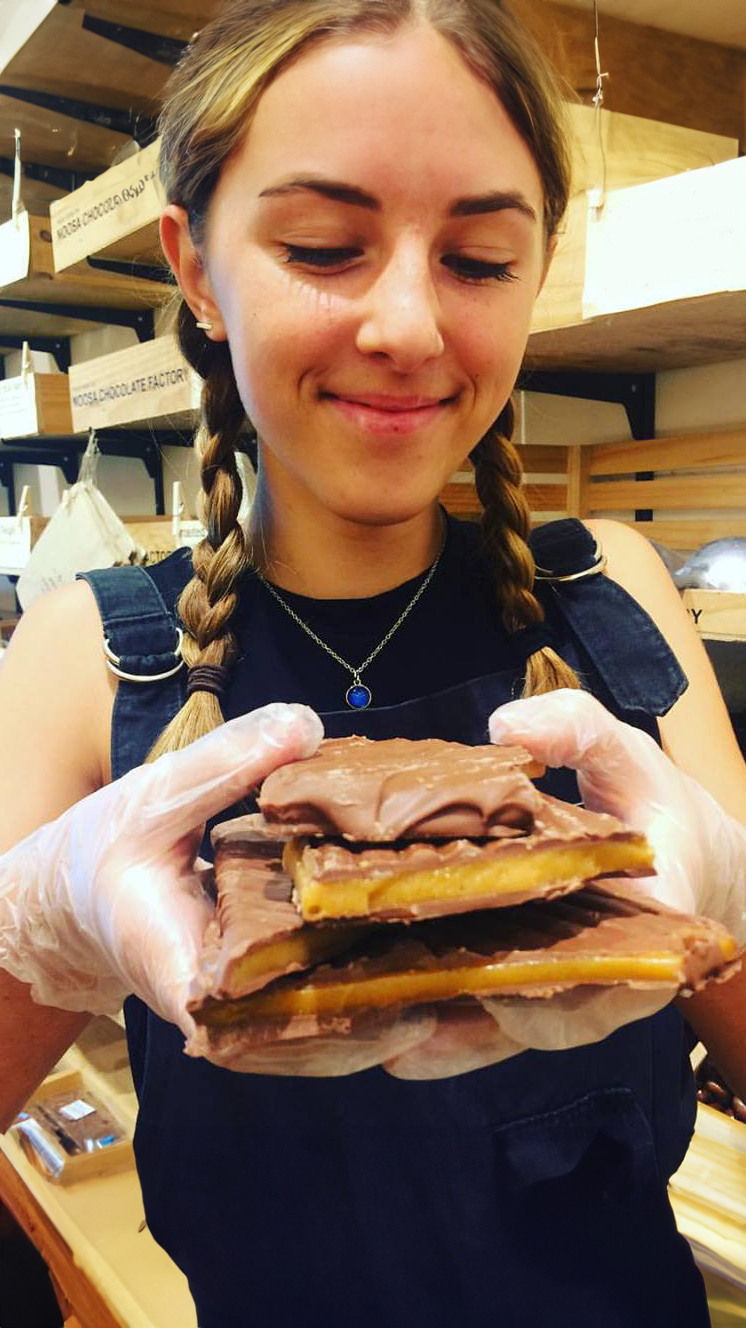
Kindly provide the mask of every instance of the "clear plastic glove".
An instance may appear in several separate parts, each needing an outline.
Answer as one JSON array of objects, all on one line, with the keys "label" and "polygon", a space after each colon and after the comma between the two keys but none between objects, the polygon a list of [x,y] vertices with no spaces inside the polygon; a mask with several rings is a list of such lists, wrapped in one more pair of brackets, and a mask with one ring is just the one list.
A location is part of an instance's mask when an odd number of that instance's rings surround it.
[{"label": "clear plastic glove", "polygon": [[65,1009],[103,1013],[114,1012],[129,993],[136,993],[156,1012],[191,1034],[194,1024],[185,1007],[211,906],[202,889],[195,860],[206,820],[246,794],[279,764],[313,753],[324,732],[317,716],[306,707],[274,704],[228,723],[181,752],[168,754],[82,799],[54,821],[40,828],[0,857],[0,967],[30,986],[35,1001]]},{"label": "clear plastic glove", "polygon": [[662,902],[683,912],[696,913],[723,923],[741,947],[746,945],[746,827],[727,814],[710,794],[690,776],[679,770],[648,735],[615,719],[596,699],[581,691],[561,690],[502,706],[490,718],[490,737],[496,743],[520,743],[547,766],[567,766],[577,771],[581,798],[589,809],[611,813],[647,837],[655,853],[656,876],[641,879],[636,885]]},{"label": "clear plastic glove", "polygon": [[[746,945],[746,828],[729,816],[697,782],[677,768],[648,735],[617,720],[591,695],[568,689],[504,705],[490,719],[490,734],[493,742],[524,745],[536,759],[550,766],[575,768],[583,801],[589,809],[611,813],[647,836],[655,852],[656,875],[638,880],[635,886],[679,911],[701,914],[721,922],[742,946]],[[445,1006],[439,1013],[437,1026],[430,1039],[386,1063],[386,1069],[396,1077],[418,1079],[446,1077],[491,1065],[527,1049],[560,1050],[601,1040],[623,1025],[656,1012],[674,997],[677,989],[651,991],[620,986],[575,988],[546,999],[488,998],[478,1004]]]}]

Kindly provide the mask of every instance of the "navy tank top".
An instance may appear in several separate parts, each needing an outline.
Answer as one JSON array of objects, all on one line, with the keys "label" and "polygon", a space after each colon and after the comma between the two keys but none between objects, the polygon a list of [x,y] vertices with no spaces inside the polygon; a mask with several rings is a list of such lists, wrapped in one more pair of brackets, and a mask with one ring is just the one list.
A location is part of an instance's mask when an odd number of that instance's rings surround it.
[{"label": "navy tank top", "polygon": [[[149,1229],[188,1277],[201,1328],[286,1328],[306,1320],[333,1328],[488,1328],[706,1328],[709,1318],[703,1286],[688,1246],[676,1229],[665,1187],[689,1145],[695,1109],[687,1027],[673,1006],[619,1030],[599,1044],[560,1052],[528,1052],[493,1067],[434,1082],[399,1082],[377,1068],[339,1079],[309,1079],[237,1074],[185,1056],[180,1032],[131,997],[125,1005],[131,1058],[140,1107],[135,1146]],[[328,736],[437,737],[473,743],[486,741],[490,711],[519,692],[524,666],[516,640],[503,629],[475,527],[449,518],[443,558],[426,594],[364,675],[375,699],[371,710],[352,713],[343,703],[350,676],[299,628],[251,573],[244,579],[235,626],[241,652],[223,710],[229,718],[273,700],[306,702],[321,712]],[[555,648],[613,713],[657,736],[656,716],[666,713],[687,684],[678,664],[646,612],[608,577],[539,584]],[[173,664],[177,598],[191,573],[191,557],[182,551],[150,569],[128,568],[86,574],[100,607],[104,630],[123,670],[140,676],[165,671]],[[368,600],[315,601],[283,591],[287,600],[325,642],[354,664],[368,654],[411,598],[416,580]],[[184,671],[161,683],[120,683],[114,710],[112,757],[114,778],[141,762],[161,728],[183,703]],[[565,521],[541,528],[534,538],[538,565],[571,574],[593,562],[593,543],[581,522]],[[556,771],[543,784],[556,796],[578,799],[572,772]]]}]

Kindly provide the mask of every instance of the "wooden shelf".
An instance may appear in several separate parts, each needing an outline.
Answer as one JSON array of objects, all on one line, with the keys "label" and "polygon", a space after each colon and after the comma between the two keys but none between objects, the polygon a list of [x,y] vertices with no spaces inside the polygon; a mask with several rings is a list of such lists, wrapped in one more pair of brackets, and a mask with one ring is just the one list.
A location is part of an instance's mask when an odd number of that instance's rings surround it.
[{"label": "wooden shelf", "polygon": [[15,127],[21,131],[22,156],[24,160],[67,170],[78,170],[84,173],[94,173],[110,167],[116,156],[130,141],[128,135],[25,102],[8,95],[0,94],[0,156],[12,159],[15,151]]},{"label": "wooden shelf", "polygon": [[746,247],[742,241],[746,223],[746,158],[611,193],[599,217],[579,200],[571,217],[572,254],[549,279],[537,310],[527,352],[527,365],[537,368],[655,371],[740,358],[746,354]]},{"label": "wooden shelf", "polygon": [[[167,66],[84,28],[85,8],[56,4],[6,64],[0,75],[1,84],[60,96],[125,111],[136,110],[151,116],[170,72]],[[19,0],[11,0],[12,9]],[[6,21],[14,21],[10,12]]]},{"label": "wooden shelf", "polygon": [[14,439],[22,437],[49,435],[56,436],[72,433],[72,427],[69,388],[67,375],[28,373],[25,378],[21,376],[0,380],[0,439]]}]

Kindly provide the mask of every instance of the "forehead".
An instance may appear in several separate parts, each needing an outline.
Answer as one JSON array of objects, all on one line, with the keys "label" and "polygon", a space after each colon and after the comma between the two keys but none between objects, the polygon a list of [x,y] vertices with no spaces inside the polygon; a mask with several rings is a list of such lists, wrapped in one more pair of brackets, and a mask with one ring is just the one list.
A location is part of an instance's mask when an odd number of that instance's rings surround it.
[{"label": "forehead", "polygon": [[472,71],[454,45],[430,28],[422,26],[385,38],[356,34],[354,38],[326,42],[310,49],[275,78],[260,100],[248,135],[224,172],[226,186],[240,178],[242,188],[260,190],[289,171],[313,171],[373,189],[394,202],[409,197],[448,198],[499,189],[520,190],[541,213],[543,187],[531,150],[518,132],[491,86]]}]

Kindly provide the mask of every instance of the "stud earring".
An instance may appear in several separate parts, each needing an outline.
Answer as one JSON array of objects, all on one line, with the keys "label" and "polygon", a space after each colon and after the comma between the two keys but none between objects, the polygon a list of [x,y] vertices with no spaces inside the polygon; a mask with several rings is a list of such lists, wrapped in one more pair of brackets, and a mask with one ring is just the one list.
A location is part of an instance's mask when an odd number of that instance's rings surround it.
[{"label": "stud earring", "polygon": [[212,322],[204,321],[196,321],[196,327],[202,330],[209,331],[213,329],[213,325]]}]

